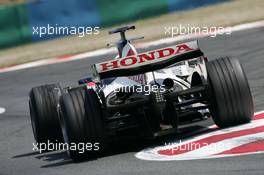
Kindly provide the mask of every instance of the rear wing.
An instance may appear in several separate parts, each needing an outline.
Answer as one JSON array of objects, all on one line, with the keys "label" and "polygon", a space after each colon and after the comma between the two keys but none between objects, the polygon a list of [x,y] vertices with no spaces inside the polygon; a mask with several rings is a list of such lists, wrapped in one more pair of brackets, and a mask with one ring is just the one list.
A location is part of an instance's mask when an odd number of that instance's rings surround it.
[{"label": "rear wing", "polygon": [[164,68],[176,63],[182,61],[203,56],[203,54],[199,48],[197,41],[191,41],[191,42],[175,45],[156,50],[143,53],[122,58],[111,60],[92,65],[93,72],[94,76],[101,79],[113,77],[126,76],[130,76],[144,73]]}]

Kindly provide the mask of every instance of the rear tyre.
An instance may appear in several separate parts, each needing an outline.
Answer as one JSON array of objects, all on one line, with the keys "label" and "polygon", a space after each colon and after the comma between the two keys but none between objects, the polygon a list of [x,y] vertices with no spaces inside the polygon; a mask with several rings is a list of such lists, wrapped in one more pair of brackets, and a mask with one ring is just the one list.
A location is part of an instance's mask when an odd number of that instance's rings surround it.
[{"label": "rear tyre", "polygon": [[246,123],[250,122],[252,117],[254,113],[254,108],[253,101],[248,82],[245,74],[242,67],[237,59],[232,59],[228,57],[224,57],[206,63],[206,69],[207,67],[209,85],[211,90],[210,101],[210,112],[217,126],[222,127],[234,126],[239,124]]},{"label": "rear tyre", "polygon": [[57,107],[59,99],[59,95],[61,88],[59,84],[52,84],[48,85],[44,85],[39,87],[33,87],[29,94],[30,99],[29,100],[29,104],[31,120],[32,127],[34,136],[37,143],[45,143],[52,142],[50,143],[62,142],[63,138],[59,120],[59,117],[57,111]]},{"label": "rear tyre", "polygon": [[69,146],[68,153],[71,158],[75,161],[79,161],[83,159],[90,158],[96,158],[102,152],[104,144],[104,127],[101,108],[101,104],[94,90],[84,88],[71,90],[67,93],[63,94],[60,99],[61,115],[61,124],[63,132],[64,140]]}]

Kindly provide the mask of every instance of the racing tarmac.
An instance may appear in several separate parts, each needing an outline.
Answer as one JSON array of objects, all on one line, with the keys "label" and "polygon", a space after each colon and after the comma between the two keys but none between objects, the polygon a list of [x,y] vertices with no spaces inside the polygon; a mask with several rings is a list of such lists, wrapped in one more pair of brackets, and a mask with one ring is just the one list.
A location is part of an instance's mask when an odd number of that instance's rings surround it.
[{"label": "racing tarmac", "polygon": [[[37,174],[42,175],[72,175],[87,174],[92,175],[96,174],[113,175],[123,174],[127,175],[134,174],[150,175],[159,174],[184,174],[206,175],[243,174],[247,175],[256,174],[264,175],[264,154],[256,154],[236,157],[196,160],[172,161],[149,161],[137,159],[134,155],[143,149],[157,144],[161,144],[167,139],[171,139],[172,136],[147,143],[147,141],[134,141],[117,145],[113,145],[111,151],[102,157],[95,160],[91,160],[79,163],[74,163],[67,157],[66,152],[50,152],[42,154],[32,151],[33,147],[32,142],[34,142],[30,121],[28,105],[28,93],[32,87],[47,83],[60,82],[64,85],[77,85],[77,80],[89,74],[89,64],[113,58],[115,55],[105,55],[105,56],[96,57],[65,63],[44,66],[0,74],[0,108],[5,108],[6,111],[0,115],[0,175],[22,174],[27,175],[33,175]],[[259,28],[250,30],[232,33],[231,36],[219,36],[215,38],[209,38],[199,39],[200,47],[205,53],[209,60],[218,57],[227,55],[239,58],[244,68],[248,78],[254,99],[255,105],[255,111],[264,110],[264,32],[264,28]],[[201,127],[211,125],[210,119],[209,121],[197,123],[192,127],[186,129],[186,133],[190,134],[194,131],[193,127]],[[189,134],[182,134],[174,137],[185,137]],[[164,45],[158,47],[164,47]]]}]

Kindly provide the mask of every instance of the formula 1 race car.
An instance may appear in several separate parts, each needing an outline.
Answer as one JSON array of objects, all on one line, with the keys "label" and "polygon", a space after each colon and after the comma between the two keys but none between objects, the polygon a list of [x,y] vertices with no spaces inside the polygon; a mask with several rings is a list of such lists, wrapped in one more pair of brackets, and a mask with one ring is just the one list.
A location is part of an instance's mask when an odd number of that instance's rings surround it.
[{"label": "formula 1 race car", "polygon": [[233,58],[225,57],[209,61],[207,59],[199,48],[196,40],[138,54],[130,42],[140,38],[127,39],[124,33],[128,30],[135,29],[134,25],[116,29],[108,33],[121,33],[121,40],[117,42],[118,55],[115,59],[91,65],[92,77],[81,79],[78,86],[62,88],[58,83],[31,88],[29,101],[31,121],[35,139],[37,143],[58,142],[70,145],[77,145],[89,143],[89,149],[81,152],[76,149],[67,149],[70,157],[74,160],[79,160],[85,158],[97,157],[114,140],[121,138],[135,137],[152,138],[172,133],[177,133],[179,125],[203,120],[212,117],[216,125],[221,128],[237,125],[250,122],[253,115],[254,109],[252,97],[246,76],[238,60]]}]

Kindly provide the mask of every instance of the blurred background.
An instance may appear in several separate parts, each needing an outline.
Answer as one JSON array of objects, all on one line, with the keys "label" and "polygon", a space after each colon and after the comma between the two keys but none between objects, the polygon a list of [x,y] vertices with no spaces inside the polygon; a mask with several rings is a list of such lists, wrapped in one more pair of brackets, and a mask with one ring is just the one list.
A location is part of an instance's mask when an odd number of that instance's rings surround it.
[{"label": "blurred background", "polygon": [[[132,0],[41,0],[0,0],[0,67],[8,66],[36,60],[63,55],[80,53],[105,47],[108,42],[113,42],[119,38],[115,36],[108,36],[107,29],[128,24],[136,24],[137,30],[130,33],[136,35],[145,36],[145,41],[155,40],[160,38],[169,37],[164,35],[164,26],[171,26],[186,25],[188,24],[199,27],[204,26],[230,26],[252,21],[256,21],[264,19],[263,9],[264,5],[263,0]],[[33,34],[33,28],[38,27],[47,26],[48,24],[52,26],[58,26],[77,27],[81,26],[88,27],[100,27],[100,35],[88,35],[82,38],[75,36],[50,35],[42,37]]]}]

